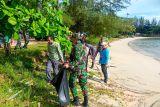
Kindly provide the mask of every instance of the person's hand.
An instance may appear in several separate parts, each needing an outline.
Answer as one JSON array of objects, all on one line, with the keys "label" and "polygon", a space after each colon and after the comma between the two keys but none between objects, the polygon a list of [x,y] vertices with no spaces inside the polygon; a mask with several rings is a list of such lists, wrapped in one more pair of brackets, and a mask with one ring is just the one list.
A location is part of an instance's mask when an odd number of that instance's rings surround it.
[{"label": "person's hand", "polygon": [[49,53],[47,51],[46,56],[49,56]]},{"label": "person's hand", "polygon": [[69,64],[67,63],[65,63],[64,66],[65,68],[69,68]]},{"label": "person's hand", "polygon": [[108,68],[111,66],[108,64],[105,66]]},{"label": "person's hand", "polygon": [[94,57],[92,55],[91,59],[94,60]]},{"label": "person's hand", "polygon": [[15,40],[11,39],[11,45],[15,42],[13,41]]},{"label": "person's hand", "polygon": [[64,64],[64,60],[61,60],[60,63],[61,64],[63,65]]},{"label": "person's hand", "polygon": [[48,63],[48,61],[45,61],[46,66]]},{"label": "person's hand", "polygon": [[64,64],[64,60],[62,60],[61,63]]}]

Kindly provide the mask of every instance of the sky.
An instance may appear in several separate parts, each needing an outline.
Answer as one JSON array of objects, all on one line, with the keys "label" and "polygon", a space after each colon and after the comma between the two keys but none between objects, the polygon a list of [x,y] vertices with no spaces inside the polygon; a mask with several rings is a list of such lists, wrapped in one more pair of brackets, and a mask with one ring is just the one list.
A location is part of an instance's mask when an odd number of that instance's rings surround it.
[{"label": "sky", "polygon": [[[146,19],[152,20],[153,18],[157,18],[155,19],[160,20],[160,0],[131,0],[131,4],[130,5],[129,4],[127,8],[122,10],[123,11],[118,12],[117,15],[123,17],[135,17],[135,16],[137,17],[141,17],[141,16],[145,18]],[[127,13],[129,13],[129,15],[127,16]]]}]

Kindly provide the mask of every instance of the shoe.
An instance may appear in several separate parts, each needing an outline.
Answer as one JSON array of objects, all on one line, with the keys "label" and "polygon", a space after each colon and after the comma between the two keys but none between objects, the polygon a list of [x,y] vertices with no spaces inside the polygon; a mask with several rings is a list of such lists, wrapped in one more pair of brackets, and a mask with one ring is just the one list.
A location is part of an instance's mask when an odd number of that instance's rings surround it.
[{"label": "shoe", "polygon": [[85,96],[84,99],[83,105],[84,107],[88,107],[88,96]]},{"label": "shoe", "polygon": [[75,97],[74,98],[73,103],[75,106],[79,106],[80,105],[78,96],[77,96]]},{"label": "shoe", "polygon": [[104,79],[104,82],[107,83],[107,79]]},{"label": "shoe", "polygon": [[92,69],[93,69],[94,66],[89,67]]},{"label": "shoe", "polygon": [[93,63],[90,68],[93,69],[94,65]]}]

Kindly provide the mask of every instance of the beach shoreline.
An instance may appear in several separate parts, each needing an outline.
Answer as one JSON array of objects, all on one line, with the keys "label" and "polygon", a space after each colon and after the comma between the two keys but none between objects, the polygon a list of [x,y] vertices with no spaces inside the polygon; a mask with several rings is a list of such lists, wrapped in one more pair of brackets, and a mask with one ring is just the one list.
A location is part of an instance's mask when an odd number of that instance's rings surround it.
[{"label": "beach shoreline", "polygon": [[111,43],[110,51],[111,53],[111,58],[110,65],[115,67],[110,67],[109,70],[109,77],[115,82],[130,91],[140,95],[141,96],[143,96],[143,100],[140,101],[139,104],[133,105],[128,105],[128,107],[137,107],[135,106],[142,107],[150,107],[152,104],[152,107],[156,107],[157,106],[153,106],[157,104],[157,101],[155,104],[155,100],[156,102],[157,100],[159,105],[160,93],[160,73],[159,69],[160,65],[160,62],[151,57],[144,55],[133,49],[128,45],[129,43],[130,42],[137,39],[143,39],[143,37],[135,37],[133,38],[129,38],[121,39],[117,41]]},{"label": "beach shoreline", "polygon": [[[146,38],[140,38],[137,40],[130,41],[128,44],[130,48],[131,47],[134,51],[137,51],[139,53],[143,54],[143,55],[151,57],[160,62],[160,58],[158,53],[157,53],[159,49],[159,46],[157,42],[156,44],[156,40],[158,43],[160,41],[160,37],[146,37],[148,38],[144,37]],[[147,51],[151,50],[150,51],[150,52]],[[144,44],[147,43],[149,44]]]}]

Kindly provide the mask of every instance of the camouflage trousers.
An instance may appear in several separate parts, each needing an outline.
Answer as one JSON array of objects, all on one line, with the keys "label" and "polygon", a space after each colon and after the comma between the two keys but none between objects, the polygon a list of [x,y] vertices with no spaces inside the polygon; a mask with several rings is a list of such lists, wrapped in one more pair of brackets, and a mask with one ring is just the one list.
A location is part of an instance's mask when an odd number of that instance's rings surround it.
[{"label": "camouflage trousers", "polygon": [[74,97],[78,96],[78,94],[76,85],[77,77],[79,80],[79,84],[83,93],[83,96],[88,96],[87,81],[87,73],[85,69],[84,71],[81,71],[83,72],[79,75],[78,76],[78,72],[71,72],[69,80],[69,86],[71,90],[71,92],[73,96]]}]

